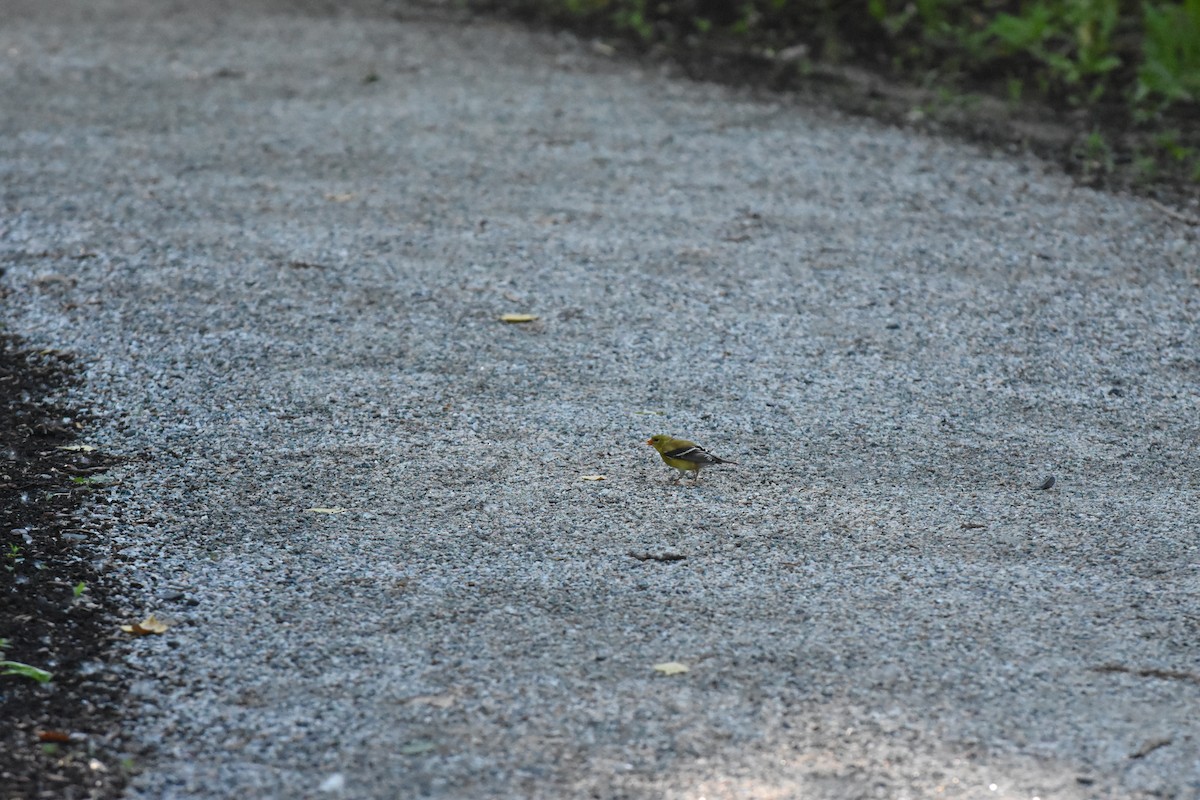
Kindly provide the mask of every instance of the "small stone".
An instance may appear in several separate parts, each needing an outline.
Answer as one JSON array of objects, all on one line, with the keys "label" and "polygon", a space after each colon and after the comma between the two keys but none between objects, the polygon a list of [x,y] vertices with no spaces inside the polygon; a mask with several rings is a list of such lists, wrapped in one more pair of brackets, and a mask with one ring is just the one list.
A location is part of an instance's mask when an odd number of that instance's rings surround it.
[{"label": "small stone", "polygon": [[339,772],[330,775],[319,785],[319,791],[327,793],[342,792],[345,787],[345,778],[344,774]]}]

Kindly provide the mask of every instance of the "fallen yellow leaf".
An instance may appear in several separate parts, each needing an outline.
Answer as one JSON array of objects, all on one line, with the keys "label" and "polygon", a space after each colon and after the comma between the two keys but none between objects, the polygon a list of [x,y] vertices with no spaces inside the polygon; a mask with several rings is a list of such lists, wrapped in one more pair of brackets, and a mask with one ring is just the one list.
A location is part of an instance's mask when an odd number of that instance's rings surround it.
[{"label": "fallen yellow leaf", "polygon": [[170,626],[157,619],[154,614],[150,614],[143,621],[129,625],[123,625],[119,628],[125,632],[140,636],[144,635],[164,633]]},{"label": "fallen yellow leaf", "polygon": [[507,323],[514,324],[526,323],[534,321],[538,319],[538,315],[525,313],[506,313],[499,317],[500,321]]},{"label": "fallen yellow leaf", "polygon": [[665,662],[653,665],[654,670],[664,675],[670,676],[689,672],[689,669],[686,665],[679,662]]},{"label": "fallen yellow leaf", "polygon": [[328,193],[324,196],[326,200],[339,203],[347,202],[354,198],[354,193]]},{"label": "fallen yellow leaf", "polygon": [[456,701],[455,695],[447,693],[436,695],[422,695],[409,698],[407,702],[413,705],[429,705],[441,709],[445,709],[454,705]]},{"label": "fallen yellow leaf", "polygon": [[590,474],[580,476],[580,480],[591,481],[601,481],[606,480],[606,476],[601,474]]},{"label": "fallen yellow leaf", "polygon": [[307,512],[325,514],[335,514],[346,513],[348,510],[339,506],[333,507],[311,507],[304,510]]}]

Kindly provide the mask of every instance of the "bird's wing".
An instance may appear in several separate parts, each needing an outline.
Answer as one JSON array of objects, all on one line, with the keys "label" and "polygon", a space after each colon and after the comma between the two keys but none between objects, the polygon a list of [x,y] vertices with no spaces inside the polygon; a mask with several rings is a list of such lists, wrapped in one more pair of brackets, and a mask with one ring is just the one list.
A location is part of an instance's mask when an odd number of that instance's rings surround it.
[{"label": "bird's wing", "polygon": [[697,445],[690,445],[663,453],[665,457],[673,458],[699,464],[706,464],[721,463],[722,460],[708,452],[703,448]]}]

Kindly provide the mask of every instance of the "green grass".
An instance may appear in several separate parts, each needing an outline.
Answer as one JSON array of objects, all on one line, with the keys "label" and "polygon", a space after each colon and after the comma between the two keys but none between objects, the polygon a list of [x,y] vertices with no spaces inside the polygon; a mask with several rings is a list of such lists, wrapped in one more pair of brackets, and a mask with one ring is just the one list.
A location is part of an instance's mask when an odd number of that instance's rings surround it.
[{"label": "green grass", "polygon": [[[52,673],[46,671],[21,662],[5,660],[0,660],[0,677],[10,675],[28,678],[40,683],[49,682],[53,677]],[[0,637],[0,659],[4,657],[3,651],[9,646],[9,640]]]},{"label": "green grass", "polygon": [[0,661],[0,675],[13,675],[28,678],[44,684],[52,679],[52,673],[46,671],[20,662],[10,661]]}]

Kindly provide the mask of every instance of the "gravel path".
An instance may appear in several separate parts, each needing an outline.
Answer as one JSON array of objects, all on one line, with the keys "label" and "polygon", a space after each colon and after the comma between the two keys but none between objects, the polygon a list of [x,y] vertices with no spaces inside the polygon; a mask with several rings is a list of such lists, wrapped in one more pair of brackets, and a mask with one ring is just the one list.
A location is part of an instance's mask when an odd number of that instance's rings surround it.
[{"label": "gravel path", "polygon": [[[128,574],[130,619],[152,611],[174,625],[165,635],[121,642],[118,654],[136,677],[125,729],[138,770],[128,797],[1200,798],[1200,245],[1196,232],[1144,202],[1080,190],[1042,164],[850,120],[791,101],[684,82],[595,54],[584,41],[364,0],[336,15],[287,3],[0,2],[0,166],[4,190],[0,237],[6,326],[41,345],[76,351],[89,370],[78,399],[104,417],[91,442],[125,457],[111,515],[112,568]],[[644,439],[658,432],[690,437],[742,466],[707,470],[698,486],[676,486]],[[509,311],[539,315],[526,326],[498,322]],[[687,664],[684,675],[655,672],[663,661]]]}]

